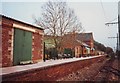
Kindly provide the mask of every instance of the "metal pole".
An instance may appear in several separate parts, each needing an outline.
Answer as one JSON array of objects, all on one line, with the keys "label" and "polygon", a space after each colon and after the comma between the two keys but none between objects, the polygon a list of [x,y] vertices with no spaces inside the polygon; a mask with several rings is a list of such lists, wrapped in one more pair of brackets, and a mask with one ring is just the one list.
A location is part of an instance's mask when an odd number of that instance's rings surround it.
[{"label": "metal pole", "polygon": [[[118,41],[118,46],[117,53],[119,60],[120,58],[120,19],[119,14],[120,16],[120,10],[117,11],[119,11],[118,18],[118,33],[117,37],[118,35],[117,43]],[[120,2],[119,1],[119,3],[120,3]],[[119,9],[119,8],[118,7],[118,9]]]},{"label": "metal pole", "polygon": [[43,59],[45,63],[45,41],[44,43],[44,52]]},{"label": "metal pole", "polygon": [[119,49],[118,50],[119,45],[118,43],[119,41],[118,42],[119,37],[118,39],[118,32],[117,35],[117,52]]},{"label": "metal pole", "polygon": [[120,18],[118,14],[118,50],[120,53]]}]

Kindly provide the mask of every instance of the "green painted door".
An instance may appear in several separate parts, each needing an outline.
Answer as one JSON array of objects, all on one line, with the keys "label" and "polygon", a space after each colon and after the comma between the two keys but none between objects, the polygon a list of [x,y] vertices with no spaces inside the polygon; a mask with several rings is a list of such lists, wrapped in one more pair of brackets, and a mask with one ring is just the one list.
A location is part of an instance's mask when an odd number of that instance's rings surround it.
[{"label": "green painted door", "polygon": [[14,65],[18,65],[20,62],[21,61],[26,61],[31,60],[32,54],[32,33],[30,32],[18,29],[15,29],[14,34],[14,49],[13,54],[14,52],[13,57],[13,63]]}]

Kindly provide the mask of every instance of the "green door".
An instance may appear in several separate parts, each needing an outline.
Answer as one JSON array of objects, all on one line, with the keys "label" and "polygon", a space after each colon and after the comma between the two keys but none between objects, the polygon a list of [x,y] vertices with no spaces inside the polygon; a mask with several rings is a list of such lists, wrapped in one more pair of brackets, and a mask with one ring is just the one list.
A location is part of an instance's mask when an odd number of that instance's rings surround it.
[{"label": "green door", "polygon": [[15,29],[14,34],[14,49],[13,54],[14,52],[13,57],[13,63],[14,65],[18,65],[20,62],[21,61],[26,61],[31,60],[32,52],[32,33],[30,32],[18,29]]}]

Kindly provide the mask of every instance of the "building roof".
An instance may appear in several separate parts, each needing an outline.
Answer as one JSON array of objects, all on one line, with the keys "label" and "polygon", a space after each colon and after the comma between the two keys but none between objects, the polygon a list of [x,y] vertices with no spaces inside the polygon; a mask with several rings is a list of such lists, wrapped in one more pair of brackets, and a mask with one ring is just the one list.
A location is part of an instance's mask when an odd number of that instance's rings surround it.
[{"label": "building roof", "polygon": [[81,41],[77,40],[75,41],[79,42],[82,46],[87,47],[91,47],[89,45]]},{"label": "building roof", "polygon": [[89,45],[80,40],[76,38],[76,34],[65,34],[64,37],[64,42],[62,43],[66,43],[68,45],[74,46],[78,46],[91,47]]},{"label": "building roof", "polygon": [[76,34],[76,39],[77,39],[84,42],[84,41],[88,41],[92,39],[93,39],[93,35],[92,32],[90,33],[82,33]]},{"label": "building roof", "polygon": [[45,30],[44,29],[38,26],[27,23],[19,20],[17,20],[13,18],[3,15],[0,14],[0,17],[3,18],[9,19],[15,21],[29,26],[34,27],[41,30]]}]

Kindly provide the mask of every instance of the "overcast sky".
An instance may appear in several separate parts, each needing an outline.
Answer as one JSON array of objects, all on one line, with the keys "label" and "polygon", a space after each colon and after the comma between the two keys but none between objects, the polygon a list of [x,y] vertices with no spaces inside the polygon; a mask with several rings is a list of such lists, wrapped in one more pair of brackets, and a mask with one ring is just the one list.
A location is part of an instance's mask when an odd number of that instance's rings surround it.
[{"label": "overcast sky", "polygon": [[[86,0],[67,0],[68,6],[73,9],[74,9],[75,12],[82,24],[85,29],[85,32],[93,32],[94,39],[99,42],[105,45],[105,46],[109,46],[113,48],[116,47],[116,40],[118,39],[108,39],[108,37],[116,37],[118,25],[115,25],[105,26],[106,21],[107,22],[111,22],[117,21],[118,13],[118,0],[90,0],[92,1]],[[17,2],[14,1],[16,0],[2,0],[2,11],[1,9],[0,13],[9,17],[11,17],[21,21],[29,23],[34,24],[34,20],[32,19],[32,15],[34,15],[39,18],[42,11],[41,10],[41,6],[48,0],[43,0],[38,2],[38,0],[17,0]],[[112,21],[113,20],[115,21]]]}]

